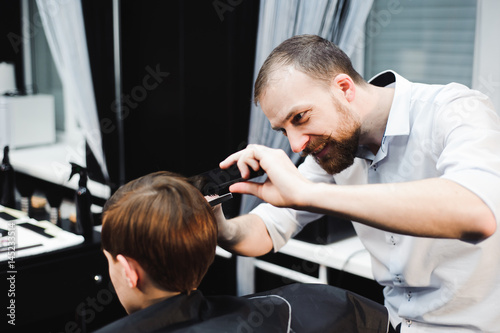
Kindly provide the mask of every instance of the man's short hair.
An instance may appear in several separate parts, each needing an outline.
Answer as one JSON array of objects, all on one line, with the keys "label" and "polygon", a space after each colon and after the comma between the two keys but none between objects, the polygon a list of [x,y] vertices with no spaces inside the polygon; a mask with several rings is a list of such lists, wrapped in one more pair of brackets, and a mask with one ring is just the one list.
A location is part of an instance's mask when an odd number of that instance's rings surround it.
[{"label": "man's short hair", "polygon": [[254,102],[257,104],[263,92],[267,87],[273,73],[279,69],[290,66],[306,74],[315,79],[322,81],[326,84],[330,84],[332,79],[339,74],[346,74],[350,76],[356,84],[362,84],[366,83],[360,74],[355,71],[349,58],[341,49],[331,42],[317,35],[296,35],[284,41],[273,50],[267,58],[261,68],[255,82],[254,93]]},{"label": "man's short hair", "polygon": [[153,283],[165,290],[177,292],[189,292],[198,287],[201,281],[214,259],[217,240],[217,224],[211,207],[201,193],[182,176],[167,172],[156,172],[134,180],[119,188],[106,203],[103,210],[102,247],[115,258],[119,254],[135,259],[146,272]]}]

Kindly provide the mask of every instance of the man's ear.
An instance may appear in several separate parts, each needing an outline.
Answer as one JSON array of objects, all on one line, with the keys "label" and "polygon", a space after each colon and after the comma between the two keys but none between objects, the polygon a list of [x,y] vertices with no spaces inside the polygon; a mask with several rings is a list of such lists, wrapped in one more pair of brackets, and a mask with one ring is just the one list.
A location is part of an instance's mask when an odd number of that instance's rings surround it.
[{"label": "man's ear", "polygon": [[124,277],[127,281],[127,285],[131,288],[136,288],[138,284],[141,277],[141,269],[139,264],[133,259],[120,254],[115,257],[124,271]]},{"label": "man's ear", "polygon": [[353,80],[352,79],[349,75],[345,74],[339,74],[334,78],[332,83],[335,88],[340,89],[344,97],[349,103],[353,101],[355,96],[356,91],[356,87]]}]

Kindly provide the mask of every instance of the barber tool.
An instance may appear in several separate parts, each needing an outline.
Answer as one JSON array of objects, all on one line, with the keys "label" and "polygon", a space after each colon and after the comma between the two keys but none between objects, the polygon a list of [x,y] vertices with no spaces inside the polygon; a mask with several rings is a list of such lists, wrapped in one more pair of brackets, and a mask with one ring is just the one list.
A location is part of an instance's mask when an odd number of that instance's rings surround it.
[{"label": "barber tool", "polygon": [[18,223],[17,226],[26,228],[36,233],[48,238],[54,238],[54,236],[46,232],[46,229],[44,228],[28,222],[24,222],[22,223]]},{"label": "barber tool", "polygon": [[0,212],[0,219],[1,219],[8,221],[15,220],[18,218],[6,212]]},{"label": "barber tool", "polygon": [[236,164],[234,164],[226,169],[217,168],[189,178],[190,182],[201,191],[204,196],[209,195],[221,195],[227,193],[229,186],[235,183],[247,181],[256,178],[265,174],[265,172],[261,169],[257,171],[251,170],[250,175],[247,179],[243,178]]},{"label": "barber tool", "polygon": [[209,198],[207,200],[210,205],[211,206],[213,207],[224,202],[229,200],[233,198],[232,193],[226,193],[226,194],[219,196],[209,196]]},{"label": "barber tool", "polygon": [[91,194],[87,187],[88,176],[87,169],[74,163],[69,163],[73,166],[69,180],[76,174],[80,176],[78,188],[75,194],[76,212],[76,230],[77,234],[83,235],[86,242],[92,241],[93,235],[93,218],[91,210],[92,200]]}]

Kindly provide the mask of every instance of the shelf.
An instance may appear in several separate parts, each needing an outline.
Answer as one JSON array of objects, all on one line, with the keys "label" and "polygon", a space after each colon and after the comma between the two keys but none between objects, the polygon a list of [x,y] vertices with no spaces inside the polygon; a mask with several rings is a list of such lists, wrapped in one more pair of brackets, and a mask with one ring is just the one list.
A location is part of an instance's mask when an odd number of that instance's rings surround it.
[{"label": "shelf", "polygon": [[[10,150],[9,155],[10,161],[15,171],[24,173],[33,177],[37,178],[72,189],[78,189],[78,177],[73,177],[69,182],[68,180],[71,170],[70,161],[85,166],[85,154],[77,150],[74,145],[64,141],[53,144],[34,147]],[[88,183],[88,187],[93,196],[106,200],[109,198],[111,192],[109,186],[94,181],[89,179]]]}]

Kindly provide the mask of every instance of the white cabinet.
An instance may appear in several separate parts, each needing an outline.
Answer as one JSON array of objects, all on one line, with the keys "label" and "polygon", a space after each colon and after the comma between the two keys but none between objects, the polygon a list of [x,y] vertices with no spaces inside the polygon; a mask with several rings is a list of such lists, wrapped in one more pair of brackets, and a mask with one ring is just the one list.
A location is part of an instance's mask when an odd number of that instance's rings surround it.
[{"label": "white cabinet", "polygon": [[38,94],[37,95],[19,96],[0,96],[0,147],[7,145],[12,149],[53,143],[56,141],[55,118],[54,97],[50,95]]}]

